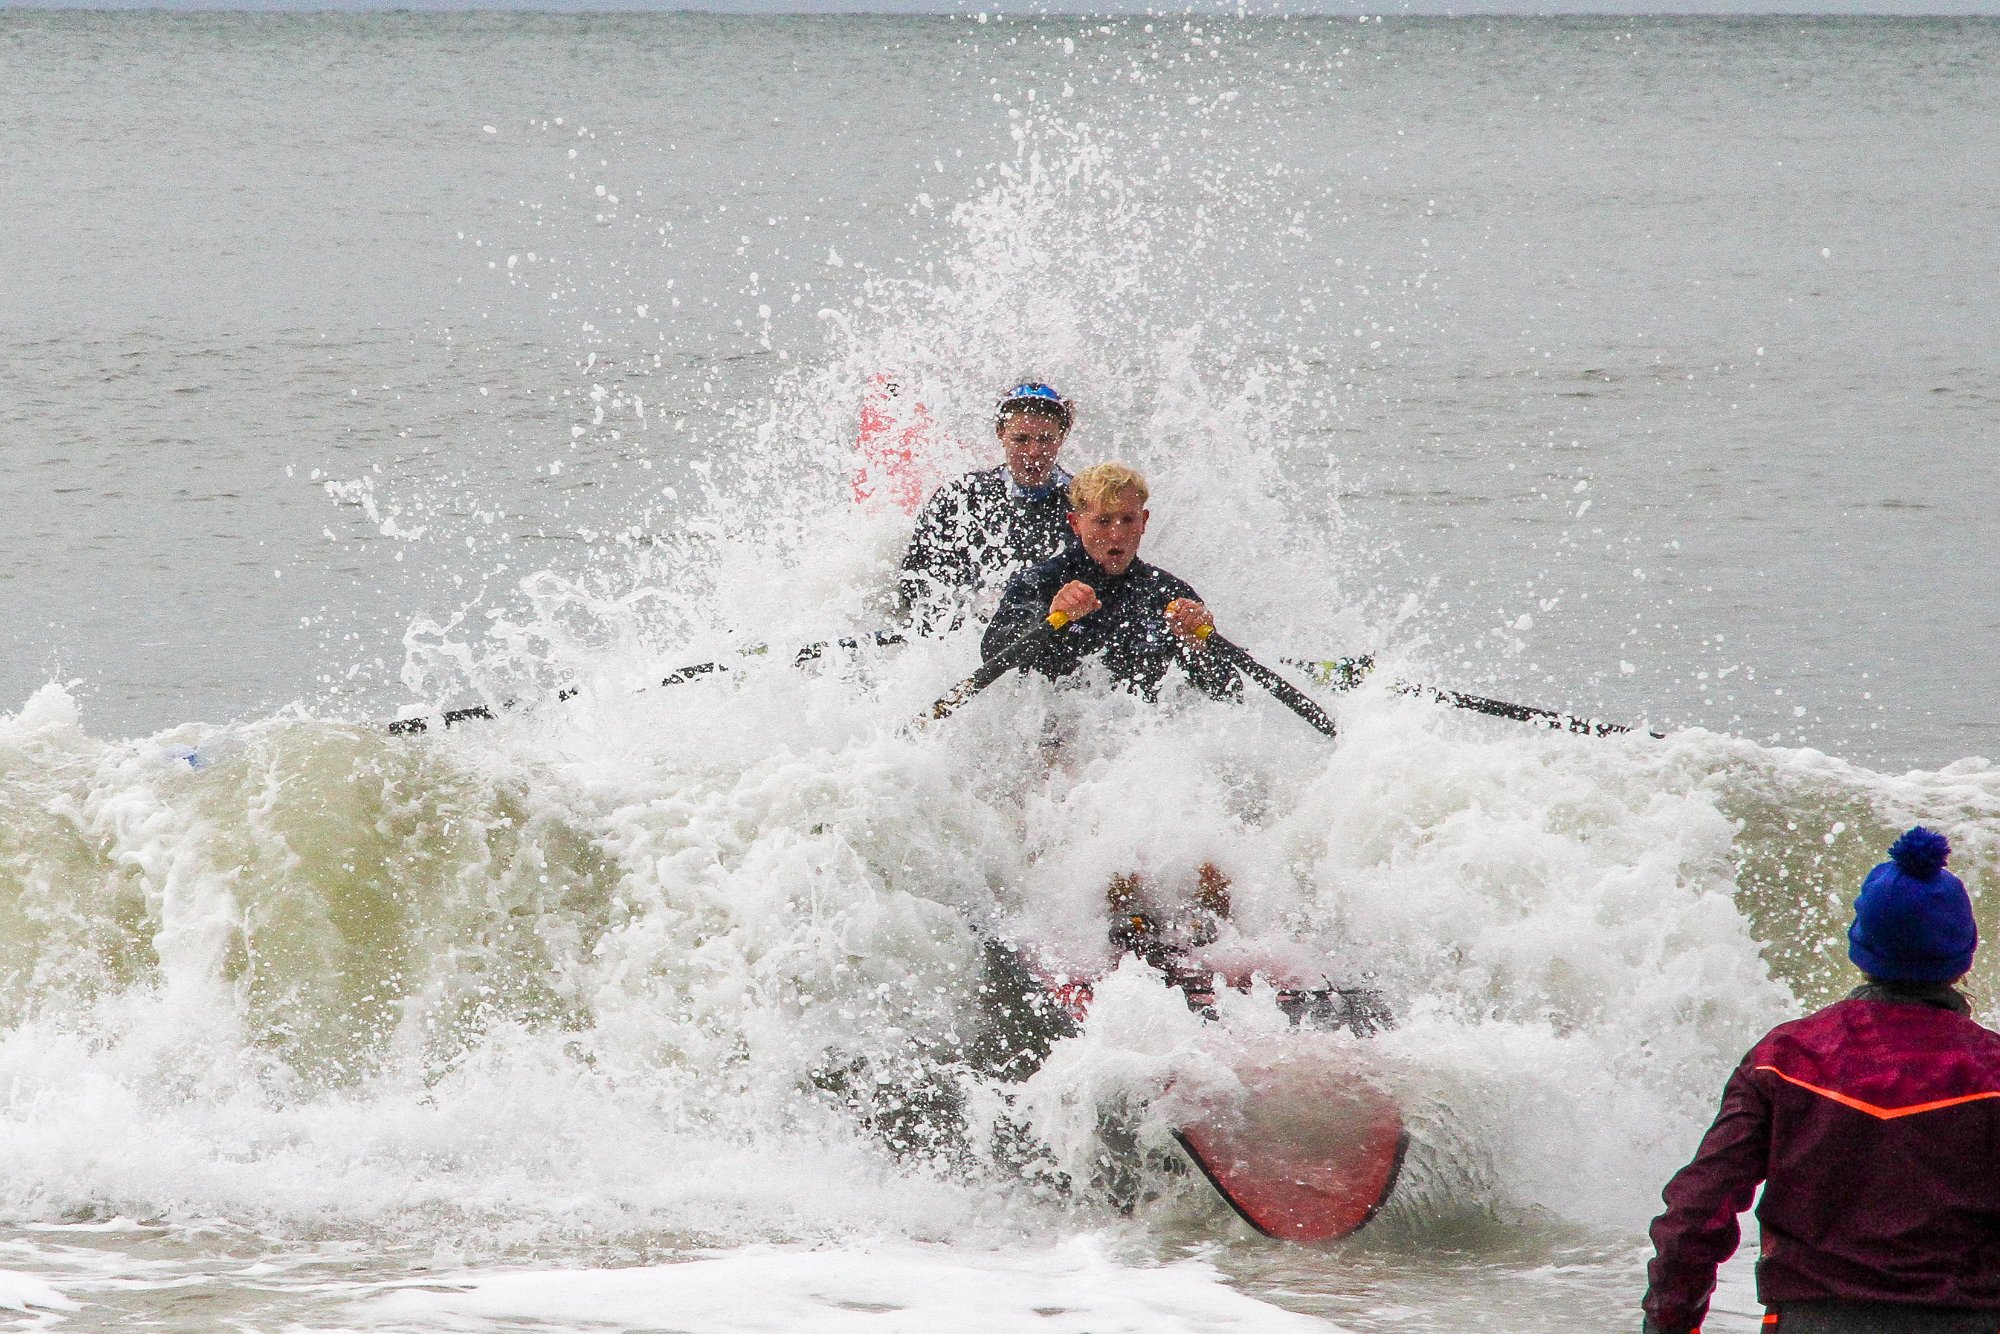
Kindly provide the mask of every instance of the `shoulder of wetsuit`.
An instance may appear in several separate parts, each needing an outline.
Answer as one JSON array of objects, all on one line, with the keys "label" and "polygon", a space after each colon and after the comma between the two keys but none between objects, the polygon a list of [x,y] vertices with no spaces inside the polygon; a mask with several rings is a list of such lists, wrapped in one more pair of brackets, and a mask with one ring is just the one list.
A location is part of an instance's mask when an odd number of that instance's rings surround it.
[{"label": "shoulder of wetsuit", "polygon": [[1001,467],[963,473],[944,482],[935,489],[925,503],[925,510],[931,510],[954,504],[964,505],[968,502],[991,500],[1005,495],[1005,487],[999,476]]},{"label": "shoulder of wetsuit", "polygon": [[975,470],[962,475],[959,481],[969,489],[981,492],[989,495],[1003,497],[1008,494],[1004,473],[1005,463],[988,468]]},{"label": "shoulder of wetsuit", "polygon": [[1044,599],[1051,596],[1067,581],[1064,555],[1059,555],[1047,560],[1018,569],[1008,577],[1003,589],[1003,602],[1030,595]]}]

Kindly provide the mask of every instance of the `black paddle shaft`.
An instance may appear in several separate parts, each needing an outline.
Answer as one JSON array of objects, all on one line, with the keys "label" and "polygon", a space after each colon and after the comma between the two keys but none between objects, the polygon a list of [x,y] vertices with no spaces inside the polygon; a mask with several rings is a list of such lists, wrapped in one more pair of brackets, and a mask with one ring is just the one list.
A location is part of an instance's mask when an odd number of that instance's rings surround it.
[{"label": "black paddle shaft", "polygon": [[[867,644],[885,647],[906,643],[906,635],[901,630],[879,629],[863,635],[818,641],[801,646],[794,656],[792,666],[801,666],[821,658],[831,648],[854,650]],[[682,666],[668,673],[659,684],[663,686],[680,685],[714,673],[729,672],[728,665],[718,660]],[[441,716],[445,728],[470,720],[492,720],[497,716],[489,706],[476,705],[444,712]],[[392,736],[428,732],[430,723],[424,716],[389,722],[387,729]],[[762,644],[740,650],[739,657],[761,656],[768,651]],[[580,687],[568,687],[557,692],[557,702],[566,701],[580,693]],[[511,700],[503,708],[513,708]]]},{"label": "black paddle shaft", "polygon": [[[1418,695],[1449,706],[1503,718],[1600,737],[1631,732],[1632,727],[1612,722],[1578,717],[1554,710],[1508,702],[1417,683],[1398,682],[1394,688],[1400,693]],[[1664,739],[1665,733],[1651,732],[1653,739]]]},{"label": "black paddle shaft", "polygon": [[947,717],[1007,672],[1024,661],[1058,633],[1071,620],[1068,616],[1053,612],[1048,620],[1021,635],[982,663],[979,668],[939,699],[917,720],[918,724]]},{"label": "black paddle shaft", "polygon": [[[831,648],[854,650],[866,644],[885,647],[906,643],[906,635],[900,630],[881,629],[859,636],[817,641],[801,646],[794,655],[792,665],[796,667],[818,660]],[[728,665],[717,660],[676,668],[659,683],[664,686],[678,685],[708,674],[729,671]],[[759,644],[739,650],[738,657],[761,656],[768,652],[767,646]]]},{"label": "black paddle shaft", "polygon": [[[1395,681],[1389,688],[1397,693],[1418,696],[1443,705],[1507,719],[1599,737],[1633,732],[1633,728],[1618,723],[1580,717],[1557,710],[1484,697],[1442,687],[1407,681]],[[1280,663],[1303,670],[1321,685],[1338,692],[1356,688],[1373,667],[1372,655],[1330,660],[1307,660],[1281,657]],[[1656,739],[1665,739],[1665,733],[1653,731],[1647,734]]]},{"label": "black paddle shaft", "polygon": [[1212,631],[1205,637],[1211,651],[1218,652],[1228,661],[1254,679],[1303,720],[1329,738],[1337,738],[1337,728],[1331,717],[1304,693],[1221,634]]}]

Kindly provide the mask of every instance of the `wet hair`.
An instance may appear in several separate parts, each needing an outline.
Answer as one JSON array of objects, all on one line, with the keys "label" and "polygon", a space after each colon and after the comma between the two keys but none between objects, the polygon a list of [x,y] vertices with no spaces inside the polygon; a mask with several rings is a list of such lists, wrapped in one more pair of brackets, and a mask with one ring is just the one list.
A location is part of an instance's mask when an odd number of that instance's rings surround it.
[{"label": "wet hair", "polygon": [[1069,492],[1071,505],[1074,510],[1084,510],[1096,504],[1106,503],[1122,492],[1129,490],[1135,491],[1142,507],[1149,498],[1149,489],[1143,476],[1129,465],[1116,461],[1100,463],[1086,468],[1074,475]]}]

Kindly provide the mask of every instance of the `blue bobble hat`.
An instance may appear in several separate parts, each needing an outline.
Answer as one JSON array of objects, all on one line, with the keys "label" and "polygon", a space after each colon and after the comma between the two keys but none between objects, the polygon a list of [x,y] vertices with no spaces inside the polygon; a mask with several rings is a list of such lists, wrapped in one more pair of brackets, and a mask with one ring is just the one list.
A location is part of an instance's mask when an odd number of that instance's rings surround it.
[{"label": "blue bobble hat", "polygon": [[1905,832],[1890,849],[1890,860],[1875,867],[1866,878],[1855,904],[1855,918],[1849,932],[1850,958],[1865,974],[1880,980],[1929,983],[1954,981],[1969,969],[1979,938],[1968,894],[1960,879],[1944,869],[1951,848],[1945,836],[1920,826]]},{"label": "blue bobble hat", "polygon": [[995,409],[995,424],[1002,422],[1008,414],[1020,411],[1034,412],[1055,418],[1065,431],[1070,427],[1073,413],[1073,405],[1049,385],[1037,382],[1026,382],[1015,386],[1002,395]]}]

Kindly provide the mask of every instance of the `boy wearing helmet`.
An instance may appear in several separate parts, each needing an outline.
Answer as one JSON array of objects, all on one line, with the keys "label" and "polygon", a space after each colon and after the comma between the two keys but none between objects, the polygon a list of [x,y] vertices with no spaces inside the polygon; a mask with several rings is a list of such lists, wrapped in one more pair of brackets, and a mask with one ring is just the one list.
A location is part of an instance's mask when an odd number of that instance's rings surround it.
[{"label": "boy wearing helmet", "polygon": [[1775,1029],[1754,1046],[1727,1083],[1718,1115],[1693,1159],[1664,1189],[1667,1210],[1651,1224],[1655,1247],[1644,1304],[1646,1334],[1690,1334],[1703,1324],[1719,1264],[1739,1243],[1738,1218],[1762,1181],[1757,1296],[1768,1309],[1763,1328],[1789,1334],[1994,1334],[2000,1323],[2000,1038],[1971,1019],[1969,1003],[1954,987],[1971,966],[1979,934],[1962,881],[1943,868],[1951,848],[1944,836],[1918,826],[1903,835],[1866,879],[1856,903],[1848,953],[1866,979],[1847,999]]},{"label": "boy wearing helmet", "polygon": [[898,592],[917,627],[926,630],[956,624],[978,594],[1001,585],[1015,570],[1058,554],[1070,541],[1066,490],[1072,478],[1055,461],[1074,419],[1074,406],[1046,384],[1027,382],[1010,389],[995,406],[995,431],[1006,460],[997,467],[968,473],[939,488],[923,506],[901,566]]}]

